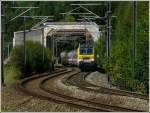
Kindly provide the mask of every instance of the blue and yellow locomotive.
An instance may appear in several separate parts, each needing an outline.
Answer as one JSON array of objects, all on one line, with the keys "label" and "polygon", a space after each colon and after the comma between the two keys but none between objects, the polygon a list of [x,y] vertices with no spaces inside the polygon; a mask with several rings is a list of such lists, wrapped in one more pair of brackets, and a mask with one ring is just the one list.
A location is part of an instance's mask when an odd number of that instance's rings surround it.
[{"label": "blue and yellow locomotive", "polygon": [[96,60],[94,47],[89,45],[84,44],[80,45],[79,43],[79,46],[77,50],[77,58],[78,64],[77,62],[78,67],[82,70],[91,69],[93,68],[94,70],[96,67]]}]

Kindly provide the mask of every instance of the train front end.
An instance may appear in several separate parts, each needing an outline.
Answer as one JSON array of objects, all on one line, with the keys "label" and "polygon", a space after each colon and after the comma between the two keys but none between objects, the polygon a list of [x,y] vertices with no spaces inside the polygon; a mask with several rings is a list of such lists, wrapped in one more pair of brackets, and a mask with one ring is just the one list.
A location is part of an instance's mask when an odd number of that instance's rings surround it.
[{"label": "train front end", "polygon": [[91,69],[95,69],[96,67],[95,56],[94,47],[86,46],[79,46],[78,51],[77,49],[78,55],[77,59],[78,57],[78,66],[81,70],[85,71],[83,70],[89,69],[87,70]]}]

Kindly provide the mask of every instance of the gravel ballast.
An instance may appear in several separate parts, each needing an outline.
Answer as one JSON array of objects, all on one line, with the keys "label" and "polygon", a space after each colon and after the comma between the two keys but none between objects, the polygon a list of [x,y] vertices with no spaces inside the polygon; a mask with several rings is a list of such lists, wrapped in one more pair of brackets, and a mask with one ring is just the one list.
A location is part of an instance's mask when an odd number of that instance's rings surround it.
[{"label": "gravel ballast", "polygon": [[55,103],[55,102],[42,99],[41,99],[34,97],[28,95],[23,93],[22,92],[15,89],[14,86],[10,86],[12,87],[2,87],[1,94],[1,111],[4,112],[63,112],[61,111],[66,112],[89,112],[89,111],[85,109],[81,109],[73,107],[67,104],[65,104]]},{"label": "gravel ballast", "polygon": [[[148,111],[148,105],[149,105],[147,100],[136,98],[124,96],[114,95],[99,93],[94,92],[90,91],[81,90],[79,87],[68,85],[68,86],[62,82],[64,78],[65,77],[60,77],[60,78],[53,81],[53,82],[55,85],[56,86],[55,89],[60,89],[64,91],[62,92],[69,92],[70,96],[81,98],[87,100],[95,101],[97,102],[104,103],[112,105],[114,105],[122,107],[134,109],[139,110]],[[104,85],[103,82],[102,84]]]},{"label": "gravel ballast", "polygon": [[[63,112],[89,112],[88,110],[76,108],[68,105],[69,104],[62,104],[51,101],[46,100],[33,97],[23,93],[20,91],[15,89],[16,85],[9,87],[2,87],[1,96],[1,105],[2,111],[13,112],[17,111],[22,112],[28,111],[29,112]],[[48,87],[49,88],[57,92],[74,97],[80,98],[82,99],[89,100],[101,103],[104,103],[112,105],[119,106],[127,108],[135,109],[137,110],[148,111],[149,107],[148,106],[149,104],[147,100],[136,98],[124,96],[115,95],[105,94],[97,92],[83,90],[80,88],[76,86],[68,85],[70,84],[65,84],[64,78],[65,78],[69,75],[65,74],[67,75],[57,77],[56,80],[54,77],[51,81],[50,79]],[[99,72],[94,72],[87,76],[85,80],[90,83],[93,84],[95,83],[95,85],[106,87],[109,87],[109,84],[107,84],[107,76],[103,75],[105,74],[99,75],[98,76]]]}]

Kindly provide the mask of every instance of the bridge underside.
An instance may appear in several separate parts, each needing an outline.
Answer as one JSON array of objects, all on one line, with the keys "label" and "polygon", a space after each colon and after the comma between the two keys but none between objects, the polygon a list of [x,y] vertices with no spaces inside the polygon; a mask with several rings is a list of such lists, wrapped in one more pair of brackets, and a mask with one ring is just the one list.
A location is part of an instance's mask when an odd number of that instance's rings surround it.
[{"label": "bridge underside", "polygon": [[[91,34],[89,33],[87,29],[58,29],[60,30],[56,29],[58,30],[53,30],[48,33],[46,37],[46,47],[50,49],[53,52],[51,53],[55,56],[59,56],[58,55],[61,50],[57,50],[59,46],[59,48],[60,49],[59,44],[60,46],[60,41],[62,45],[63,44],[65,43],[67,48],[67,46],[68,46],[72,47],[70,46],[74,46],[74,50],[76,48],[74,44],[76,39],[76,41],[78,40],[79,42],[83,42],[88,44],[92,44],[93,42]],[[68,42],[70,43],[67,43]]]}]

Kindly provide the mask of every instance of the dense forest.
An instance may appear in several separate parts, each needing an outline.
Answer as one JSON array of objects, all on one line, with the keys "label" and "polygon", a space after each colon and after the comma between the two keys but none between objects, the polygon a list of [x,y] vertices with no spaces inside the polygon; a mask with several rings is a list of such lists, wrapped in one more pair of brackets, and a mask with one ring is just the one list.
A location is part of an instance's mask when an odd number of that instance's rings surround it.
[{"label": "dense forest", "polygon": [[[105,33],[95,44],[96,49],[99,56],[97,60],[98,64],[106,70],[110,77],[112,84],[117,85],[120,87],[130,89],[128,90],[136,91],[144,93],[148,93],[149,85],[149,81],[148,64],[149,60],[148,55],[149,48],[148,37],[148,27],[149,23],[148,22],[149,18],[148,11],[148,2],[137,2],[137,32],[136,47],[135,70],[134,75],[132,72],[132,49],[133,45],[132,40],[132,2],[111,2],[112,10],[112,15],[118,16],[112,20],[112,25],[111,42],[110,47],[111,45],[110,56],[108,57],[106,56],[105,37]],[[51,2],[49,1],[21,2],[3,2],[5,9],[5,20],[6,24],[5,33],[5,42],[12,42],[13,36],[13,31],[23,30],[23,18],[16,18],[13,22],[9,22],[9,20],[17,15],[23,11],[23,9],[12,9],[11,6],[33,6],[38,7],[40,9],[32,10],[25,15],[54,15],[53,21],[77,21],[78,15],[68,15],[64,17],[58,13],[66,12],[76,7],[68,5],[71,3],[95,3],[93,2],[71,2],[59,1]],[[104,17],[107,9],[105,5],[95,6],[85,6],[89,9],[98,15]],[[28,30],[40,20],[27,19],[26,24]],[[99,25],[104,25],[106,24],[104,20],[97,19],[92,21],[96,22]],[[108,3],[106,2],[95,2],[98,3]],[[81,10],[77,10],[80,12],[86,12]],[[102,30],[104,29],[99,29]]]},{"label": "dense forest", "polygon": [[149,59],[148,57],[149,53],[148,52],[149,48],[148,37],[148,24],[149,26],[148,19],[148,2],[137,2],[137,31],[136,48],[135,67],[135,71],[134,75],[132,70],[133,66],[133,50],[132,25],[133,21],[132,20],[132,6],[130,2],[120,2],[118,6],[115,9],[114,15],[116,15],[118,19],[113,21],[111,39],[110,57],[106,57],[106,53],[101,52],[105,50],[104,38],[100,39],[98,43],[97,41],[96,48],[100,57],[98,60],[99,64],[101,64],[107,71],[111,78],[112,83],[113,83],[120,86],[121,87],[126,88],[133,91],[137,91],[145,93],[148,92],[149,87],[149,82],[148,77],[149,79],[148,66]]}]

